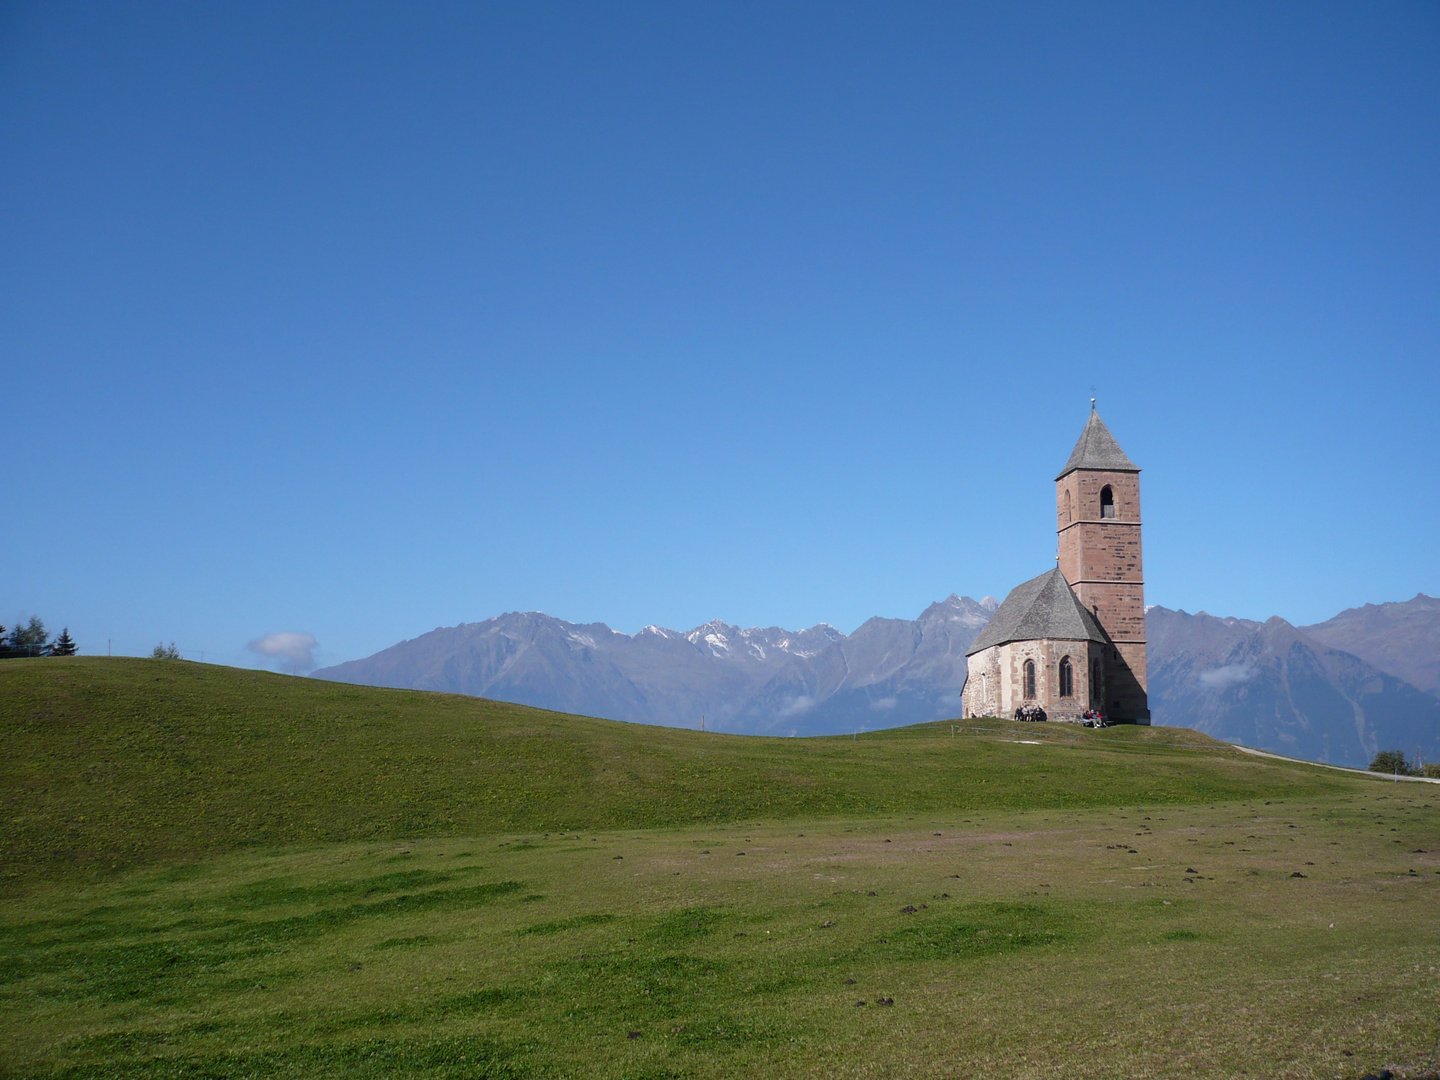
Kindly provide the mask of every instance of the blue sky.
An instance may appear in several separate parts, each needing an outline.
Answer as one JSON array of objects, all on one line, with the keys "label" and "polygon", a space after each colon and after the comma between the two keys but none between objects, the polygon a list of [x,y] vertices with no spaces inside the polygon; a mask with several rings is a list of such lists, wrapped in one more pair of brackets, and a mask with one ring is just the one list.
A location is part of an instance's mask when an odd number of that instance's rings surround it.
[{"label": "blue sky", "polygon": [[1148,602],[1225,614],[1316,622],[1348,606],[1440,591],[1440,8],[1433,4],[706,5],[19,4],[0,8],[0,395],[9,454],[0,482],[7,550],[0,576],[0,622],[36,612],[92,652],[140,653],[174,639],[186,656],[257,665],[245,642],[274,631],[313,633],[322,663],[354,658],[438,626],[529,608],[634,632],[644,624],[857,625],[871,615],[910,617],[948,593],[997,596],[1054,563],[1053,479],[1084,423],[1090,396],[1142,473]]}]

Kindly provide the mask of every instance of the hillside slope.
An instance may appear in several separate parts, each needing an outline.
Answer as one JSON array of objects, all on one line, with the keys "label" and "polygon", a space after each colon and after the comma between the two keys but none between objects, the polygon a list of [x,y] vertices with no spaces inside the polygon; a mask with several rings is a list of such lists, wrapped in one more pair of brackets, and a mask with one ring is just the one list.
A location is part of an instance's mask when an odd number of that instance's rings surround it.
[{"label": "hillside slope", "polygon": [[[1355,782],[1339,774],[1250,758],[1191,731],[1133,728],[1091,732],[1058,725],[969,725],[931,724],[850,738],[801,740],[728,736],[588,719],[462,696],[370,688],[185,662],[81,657],[0,662],[0,814],[0,858],[11,877],[163,859],[172,861],[259,844],[496,833],[508,829],[547,830],[891,814],[974,807],[1014,808],[1210,801],[1312,791]],[[1039,766],[1012,733],[1070,747],[1064,768]]]}]

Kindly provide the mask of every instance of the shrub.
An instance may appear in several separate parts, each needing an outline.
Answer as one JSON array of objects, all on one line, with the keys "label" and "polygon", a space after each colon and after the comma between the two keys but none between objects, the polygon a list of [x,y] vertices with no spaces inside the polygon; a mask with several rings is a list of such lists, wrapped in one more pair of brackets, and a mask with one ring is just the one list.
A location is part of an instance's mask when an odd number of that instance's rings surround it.
[{"label": "shrub", "polygon": [[1435,779],[1440,779],[1440,762],[1433,762],[1423,766],[1421,773],[1424,777]]},{"label": "shrub", "polygon": [[167,646],[163,643],[157,644],[151,654],[151,657],[157,659],[181,659],[180,654],[173,641]]},{"label": "shrub", "polygon": [[1394,775],[1412,775],[1413,771],[1406,759],[1403,752],[1398,750],[1380,751],[1369,765],[1369,771]]}]

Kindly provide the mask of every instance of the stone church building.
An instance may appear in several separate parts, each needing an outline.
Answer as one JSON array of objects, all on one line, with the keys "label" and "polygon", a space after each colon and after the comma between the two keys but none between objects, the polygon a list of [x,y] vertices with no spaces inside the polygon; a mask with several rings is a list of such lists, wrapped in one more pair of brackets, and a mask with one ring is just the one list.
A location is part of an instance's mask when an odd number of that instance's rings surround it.
[{"label": "stone church building", "polygon": [[1079,719],[1088,710],[1102,715],[1107,721],[1148,723],[1145,622],[1138,467],[1129,460],[1098,415],[1093,402],[1091,415],[1066,465],[1056,479],[1058,554],[1056,568],[1013,588],[968,650],[968,675],[961,699],[964,716],[1011,716],[1024,706],[1038,706],[1053,720]]}]

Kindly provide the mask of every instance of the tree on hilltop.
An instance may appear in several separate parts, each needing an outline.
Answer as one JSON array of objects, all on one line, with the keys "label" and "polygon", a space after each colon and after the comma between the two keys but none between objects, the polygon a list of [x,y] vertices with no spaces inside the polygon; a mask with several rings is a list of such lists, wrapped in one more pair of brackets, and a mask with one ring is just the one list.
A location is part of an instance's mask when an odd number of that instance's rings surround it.
[{"label": "tree on hilltop", "polygon": [[1395,750],[1378,752],[1369,766],[1369,771],[1394,775],[1413,775],[1414,771],[1406,759],[1403,751]]},{"label": "tree on hilltop", "polygon": [[68,627],[64,627],[60,636],[55,639],[50,648],[50,655],[55,656],[74,656],[78,651],[78,647],[68,632]]},{"label": "tree on hilltop", "polygon": [[6,647],[13,653],[32,656],[44,654],[48,638],[48,634],[41,619],[37,616],[31,616],[27,624],[14,626],[5,640]]},{"label": "tree on hilltop", "polygon": [[173,641],[167,647],[163,642],[156,645],[152,652],[151,657],[157,659],[172,659],[176,660],[181,659],[180,654]]}]

